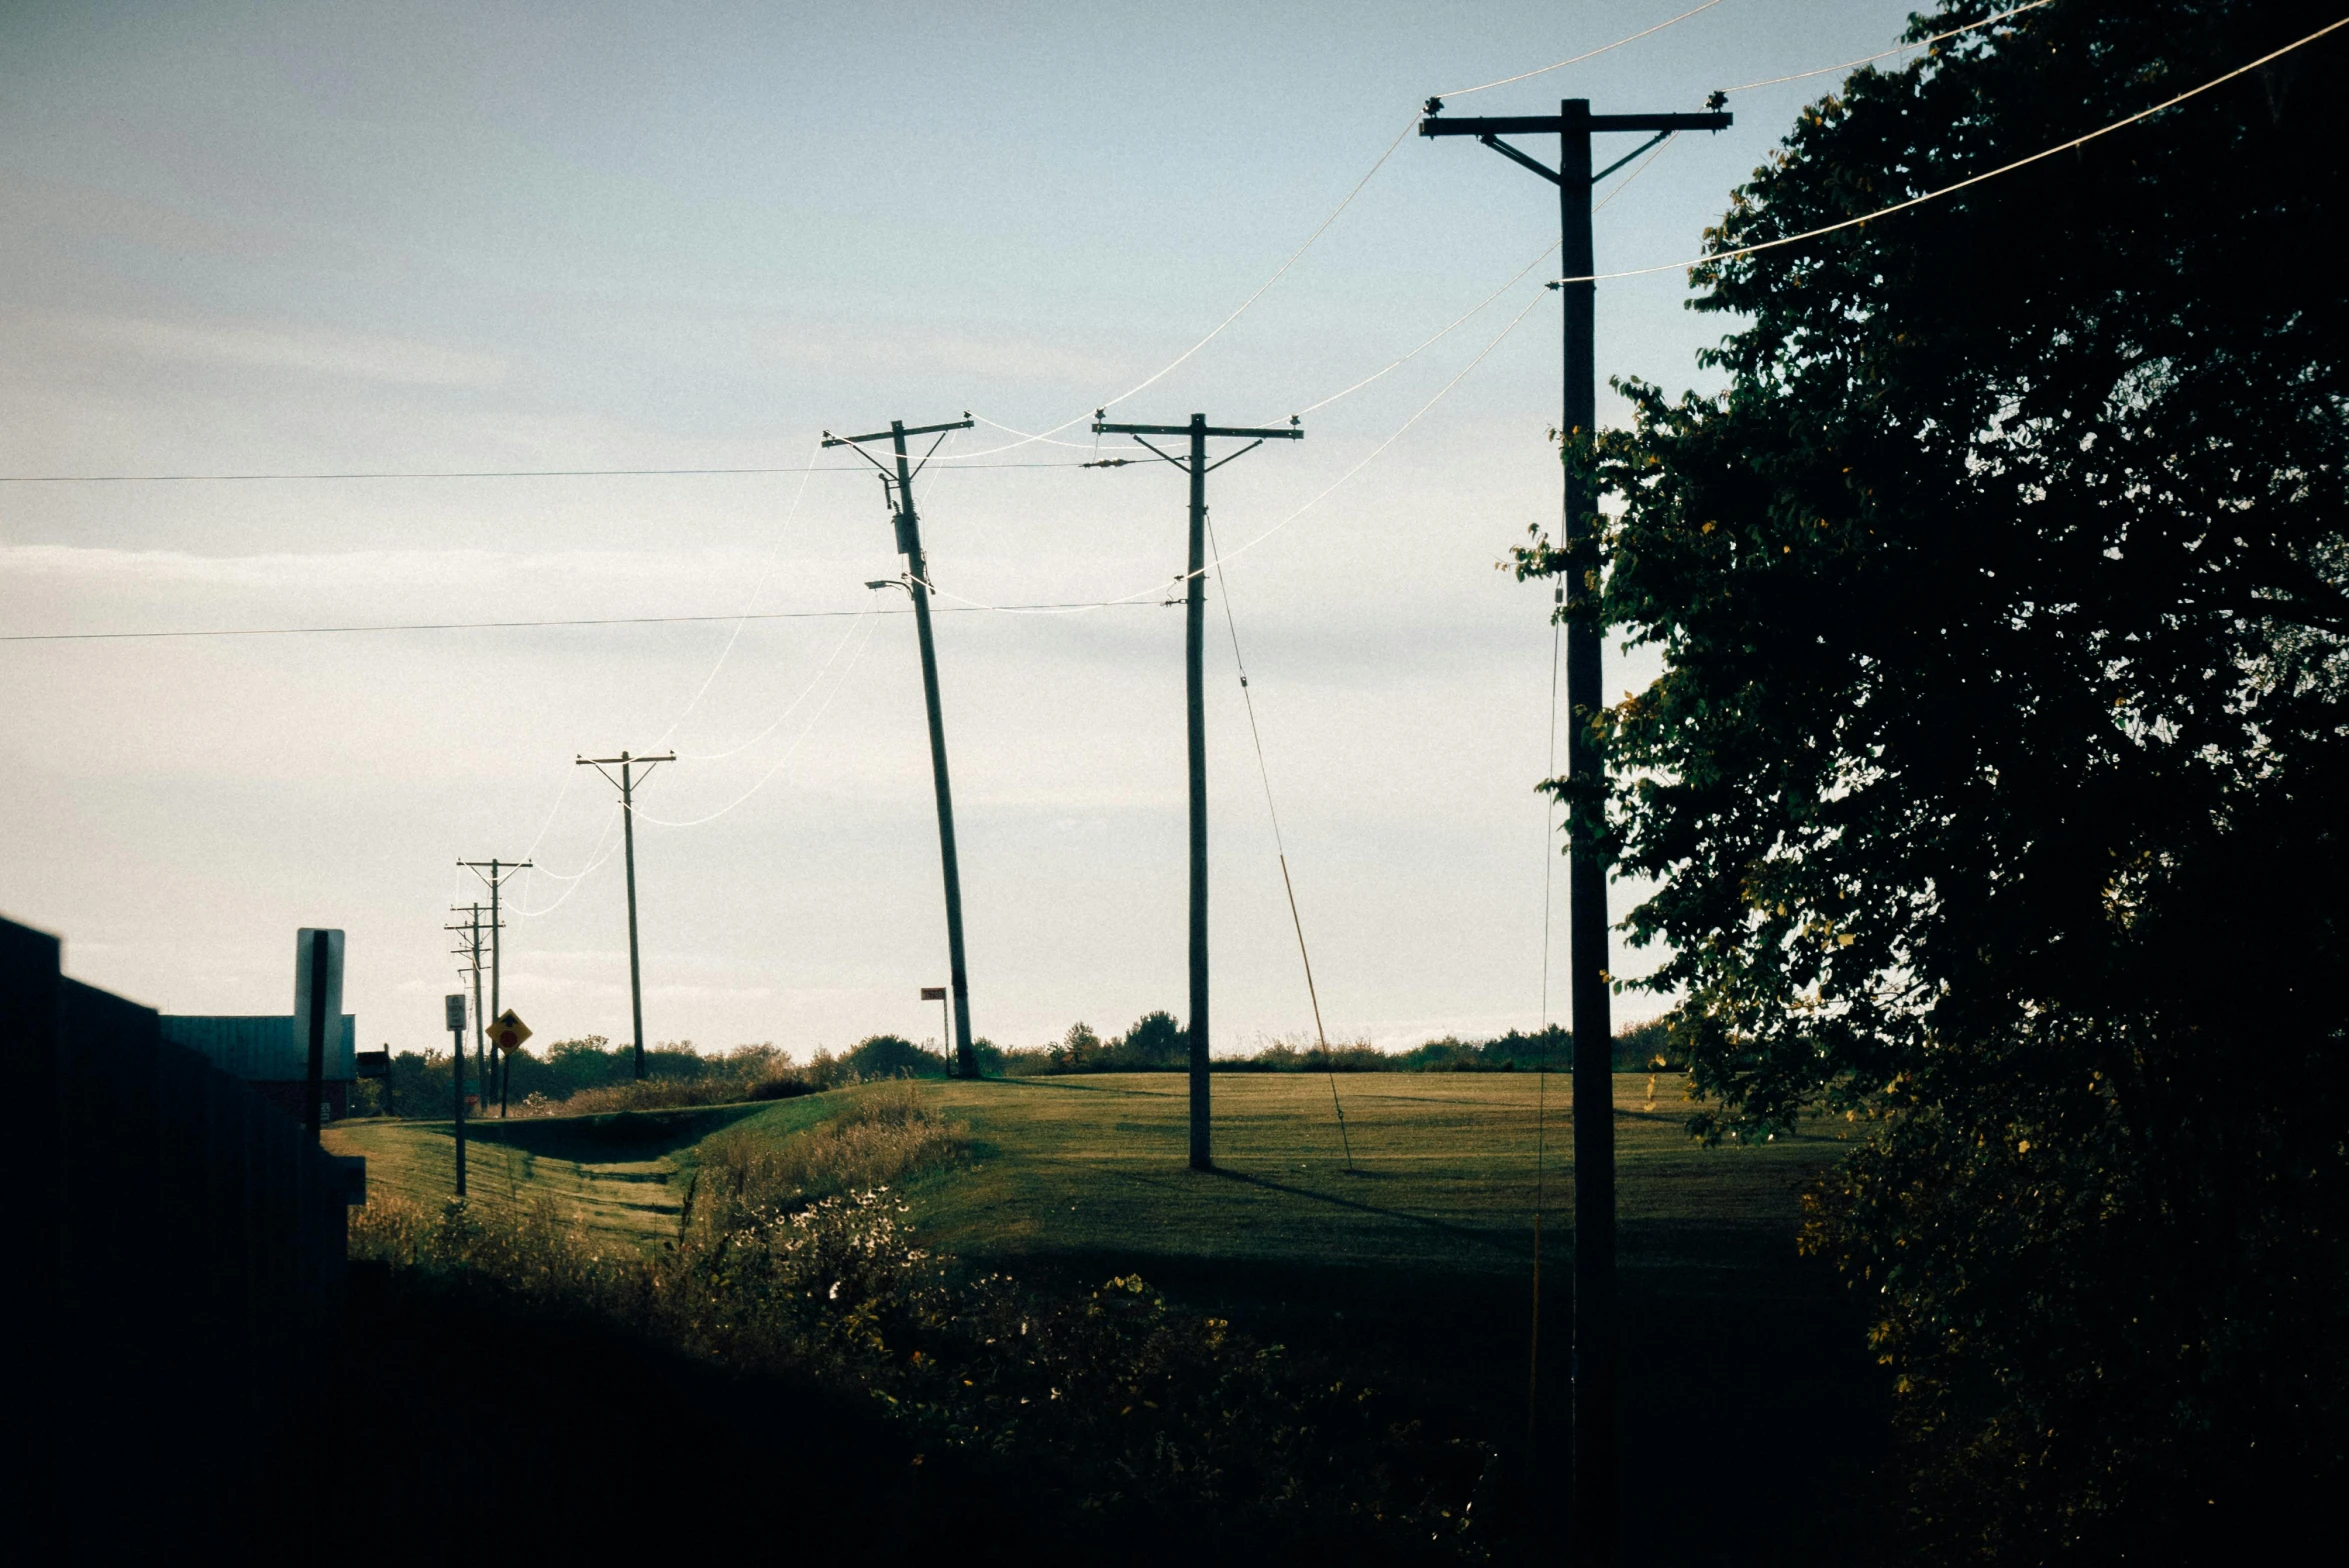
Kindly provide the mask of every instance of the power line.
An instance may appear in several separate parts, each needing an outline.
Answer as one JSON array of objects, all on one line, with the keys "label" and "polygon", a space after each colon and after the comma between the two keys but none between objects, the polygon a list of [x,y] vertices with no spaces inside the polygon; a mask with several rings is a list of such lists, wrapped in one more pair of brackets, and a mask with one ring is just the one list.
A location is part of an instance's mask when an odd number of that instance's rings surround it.
[{"label": "power line", "polygon": [[[911,609],[867,609],[503,621],[398,623],[262,628],[232,628],[26,634],[0,634],[0,642],[50,642],[388,633],[592,627],[713,623],[737,620],[769,621],[911,614]],[[984,610],[1035,612],[1120,607],[1148,607],[1132,599],[996,606],[975,604],[939,607],[938,613],[968,613]]]},{"label": "power line", "polygon": [[755,784],[718,809],[700,817],[682,820],[661,819],[638,813],[639,818],[650,824],[675,829],[698,827],[726,815],[743,804],[767,785],[795,755],[799,747],[820,723],[846,686],[848,676],[853,672],[872,636],[875,622],[868,625],[847,667],[843,669],[831,692],[790,744]]},{"label": "power line", "polygon": [[2087,133],[1952,184],[1852,218],[1793,234],[1671,263],[1612,272],[1576,275],[1550,280],[1549,288],[1628,278],[1715,264],[1831,234],[1932,202],[2076,148],[2157,115],[2260,68],[2349,25],[2347,16],[2295,41],[2168,99]]},{"label": "power line", "polygon": [[1990,26],[2009,18],[2051,4],[2054,0],[2028,0],[2028,3],[1997,13],[1973,23],[1838,65],[1828,66],[1742,84],[1721,90],[1724,96],[1852,69],[1884,59],[1929,47],[1939,42]]},{"label": "power line", "polygon": [[[864,471],[846,464],[813,464],[809,466],[539,470],[286,472],[68,475],[0,475],[0,484],[48,485],[83,484],[374,481],[525,479],[552,478],[764,476],[837,472],[852,473]],[[965,461],[962,466],[997,469],[1039,469],[1084,466],[1073,460],[990,463]]]},{"label": "power line", "polygon": [[1446,98],[1461,97],[1526,80],[1594,58],[1662,31],[1718,5],[1722,0],[1705,0],[1702,4],[1653,26],[1613,42],[1546,66],[1475,86],[1444,93],[1437,95]]}]

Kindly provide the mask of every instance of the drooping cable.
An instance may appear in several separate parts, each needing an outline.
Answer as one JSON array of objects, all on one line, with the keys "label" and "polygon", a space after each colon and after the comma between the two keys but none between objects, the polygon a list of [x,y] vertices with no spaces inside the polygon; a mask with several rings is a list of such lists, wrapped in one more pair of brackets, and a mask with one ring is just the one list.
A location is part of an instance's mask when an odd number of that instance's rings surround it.
[{"label": "drooping cable", "polygon": [[2051,4],[2054,0],[2029,0],[2025,3],[1972,23],[1851,61],[1746,83],[1720,90],[1725,96],[1853,69],[1885,59],[1919,50],[1961,35],[1994,25],[2011,17]]},{"label": "drooping cable", "polygon": [[[803,467],[622,468],[611,469],[541,470],[281,472],[60,475],[0,475],[0,484],[43,485],[99,484],[464,480],[633,477],[694,477],[765,476],[864,471],[844,464],[814,464]],[[966,466],[1003,469],[1034,469],[1084,466],[1071,460],[1001,463],[970,463]],[[969,459],[989,455],[983,452],[968,454]]]},{"label": "drooping cable", "polygon": [[1436,96],[1447,99],[1462,97],[1523,81],[1592,59],[1665,30],[1720,4],[1722,0],[1705,0],[1701,4],[1644,30],[1555,63],[1476,86],[1457,89]]},{"label": "drooping cable", "polygon": [[[1452,378],[1385,439],[1328,486],[1279,521],[1230,552],[1220,554],[1200,568],[1201,574],[1211,571],[1285,529],[1329,497],[1370,464],[1441,401],[1508,337],[1530,312],[1543,301],[1539,293]],[[933,588],[934,593],[969,608],[1000,613],[1039,614],[1079,613],[1137,602],[1166,591],[1162,581],[1117,597],[1063,606],[1025,606],[990,604]],[[1189,573],[1176,576],[1177,585],[1188,580]]]},{"label": "drooping cable", "polygon": [[[815,455],[823,449],[820,443],[810,452],[809,467],[803,473],[782,521],[777,525],[774,544],[757,583],[745,601],[754,605],[774,575],[786,534],[795,520],[812,474]],[[665,748],[678,727],[697,707],[727,663],[749,619],[746,614],[736,620],[733,630],[705,678],[692,697],[650,749],[655,751]]]},{"label": "drooping cable", "polygon": [[764,789],[794,757],[800,747],[820,723],[845,687],[873,633],[878,617],[868,621],[864,635],[858,642],[847,667],[843,669],[823,703],[759,780],[723,806],[700,817],[682,820],[673,820],[651,817],[638,810],[637,821],[661,827],[679,829],[701,826],[728,814]]},{"label": "drooping cable", "polygon": [[[1354,1171],[1350,1140],[1310,964],[1310,959],[1286,856],[1257,717],[1236,629],[1236,621],[1227,577],[1219,570],[1216,576],[1218,598],[1223,607],[1275,845],[1315,1023],[1317,1042],[1322,1055],[1348,1172]],[[1207,521],[1210,550],[1215,549],[1212,516]]]},{"label": "drooping cable", "polygon": [[[0,643],[29,643],[146,640],[223,637],[255,637],[492,630],[583,628],[618,626],[699,624],[744,620],[755,621],[856,618],[867,614],[912,615],[909,608],[855,609],[501,621],[361,624],[256,628],[224,628],[52,633],[0,634]],[[1022,605],[935,606],[933,613],[965,613],[982,610],[1034,613],[1113,608],[1141,608],[1138,595],[1119,600],[1045,603]]]},{"label": "drooping cable", "polygon": [[751,738],[723,751],[707,753],[678,753],[681,761],[716,761],[728,759],[764,740],[783,724],[820,685],[850,641],[863,628],[861,616],[846,628],[830,654],[809,681],[773,721]]}]

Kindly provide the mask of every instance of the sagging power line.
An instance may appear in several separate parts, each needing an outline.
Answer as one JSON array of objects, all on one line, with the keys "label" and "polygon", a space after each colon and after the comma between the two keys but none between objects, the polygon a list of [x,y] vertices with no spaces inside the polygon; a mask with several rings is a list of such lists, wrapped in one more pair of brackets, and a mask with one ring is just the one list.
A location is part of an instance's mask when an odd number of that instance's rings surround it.
[{"label": "sagging power line", "polygon": [[[1096,410],[1095,434],[1124,434],[1188,475],[1190,502],[1185,598],[1190,877],[1189,957],[1189,1164],[1196,1170],[1212,1169],[1209,1058],[1207,818],[1203,678],[1203,575],[1206,568],[1206,475],[1270,439],[1301,440],[1301,425],[1295,417],[1288,428],[1213,427],[1198,412],[1183,426],[1107,423]],[[1206,444],[1210,438],[1246,439],[1250,444],[1209,463]],[[1150,442],[1149,436],[1188,436],[1188,453],[1179,459]]]},{"label": "sagging power line", "polygon": [[[909,592],[915,617],[924,687],[944,885],[950,980],[956,1035],[953,1046],[955,1074],[971,1079],[979,1075],[971,1033],[958,860],[929,598],[929,572],[921,544],[911,482],[922,466],[910,463],[907,438],[934,433],[933,454],[950,432],[971,428],[974,422],[968,414],[958,421],[910,428],[894,420],[886,431],[852,437],[823,436],[825,447],[848,446],[880,471],[885,495],[891,499],[896,548],[907,561],[904,578],[867,583],[868,590],[899,586]],[[895,471],[863,451],[861,444],[886,438],[891,440]]]}]

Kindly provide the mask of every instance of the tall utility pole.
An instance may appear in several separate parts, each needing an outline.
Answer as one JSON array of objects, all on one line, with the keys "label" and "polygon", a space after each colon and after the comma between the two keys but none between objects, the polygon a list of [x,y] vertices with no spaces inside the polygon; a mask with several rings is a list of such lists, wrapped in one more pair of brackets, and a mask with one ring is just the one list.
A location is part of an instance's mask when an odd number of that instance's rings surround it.
[{"label": "tall utility pole", "polygon": [[[455,913],[469,913],[469,921],[464,924],[445,926],[446,930],[469,934],[469,943],[460,943],[455,956],[470,958],[469,966],[459,972],[472,976],[476,1075],[478,1089],[485,1099],[489,1081],[485,1039],[488,1016],[482,1012],[482,988],[484,967],[482,961],[482,905],[475,903],[451,907]],[[461,1098],[463,1071],[461,1042],[455,1064]]]},{"label": "tall utility pole", "polygon": [[[1575,1196],[1572,1533],[1575,1562],[1612,1566],[1619,1558],[1620,1518],[1615,1176],[1603,790],[1605,766],[1595,725],[1603,706],[1601,675],[1602,631],[1595,613],[1598,560],[1595,493],[1576,448],[1596,431],[1594,251],[1590,191],[1594,184],[1677,131],[1720,131],[1733,123],[1727,112],[1594,116],[1587,100],[1562,100],[1558,115],[1441,119],[1441,99],[1429,98],[1422,136],[1470,136],[1558,186],[1562,242],[1565,305],[1563,330],[1564,536],[1567,569],[1566,630],[1569,777],[1574,805],[1569,812],[1569,918]],[[1650,141],[1593,175],[1592,136],[1606,133],[1645,133]],[[1498,138],[1505,134],[1552,134],[1561,140],[1556,171]]]},{"label": "tall utility pole", "polygon": [[[633,769],[642,765],[648,772],[654,764],[677,761],[674,752],[641,758],[624,751],[616,757],[598,759],[578,757],[575,765],[592,766],[620,789],[623,814],[625,874],[627,904],[634,1055],[634,1078],[640,1081],[645,1077],[645,1051],[642,1015],[636,884],[633,855]],[[616,780],[604,769],[615,764],[622,771]]]},{"label": "tall utility pole", "polygon": [[[929,599],[930,584],[911,485],[921,465],[909,465],[907,438],[931,433],[939,436],[974,425],[968,415],[959,421],[912,428],[893,420],[888,431],[848,437],[823,436],[823,447],[849,446],[881,470],[885,491],[891,494],[897,548],[907,561],[907,578],[902,582],[913,602],[924,684],[942,862],[954,1028],[954,1070],[957,1077],[976,1078],[979,1072],[971,1036],[958,861]],[[886,434],[894,448],[894,472],[863,451],[861,444],[880,440]]]},{"label": "tall utility pole", "polygon": [[[1095,434],[1124,434],[1189,475],[1189,535],[1186,580],[1186,648],[1190,879],[1189,984],[1190,1168],[1212,1170],[1210,1109],[1207,824],[1203,676],[1206,474],[1270,439],[1301,440],[1300,422],[1293,416],[1289,427],[1268,429],[1208,426],[1205,415],[1195,413],[1185,426],[1106,423],[1098,409],[1093,427]],[[1250,444],[1209,463],[1205,446],[1210,437],[1244,439]],[[1189,437],[1187,456],[1172,456],[1145,439],[1153,435]]]},{"label": "tall utility pole", "polygon": [[[459,866],[476,870],[487,884],[491,898],[490,1002],[484,1025],[502,1016],[502,1002],[500,993],[502,920],[500,916],[500,897],[503,880],[514,871],[531,868],[533,861],[503,862],[494,858],[486,862],[459,860]],[[505,1115],[505,1087],[510,1078],[510,1053],[502,1051],[499,1059],[501,1118]]]}]

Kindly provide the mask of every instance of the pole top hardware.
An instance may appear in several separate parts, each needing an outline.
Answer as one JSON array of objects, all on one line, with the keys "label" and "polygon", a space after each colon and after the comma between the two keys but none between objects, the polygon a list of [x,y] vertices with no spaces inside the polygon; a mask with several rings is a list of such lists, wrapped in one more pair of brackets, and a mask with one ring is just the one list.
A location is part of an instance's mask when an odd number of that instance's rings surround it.
[{"label": "pole top hardware", "polygon": [[[1558,133],[1565,129],[1565,115],[1474,117],[1442,120],[1432,110],[1420,121],[1419,132],[1423,137]],[[1698,130],[1716,132],[1731,127],[1734,117],[1726,112],[1611,115],[1589,114],[1585,105],[1585,119],[1590,132],[1660,133]]]},{"label": "pole top hardware", "polygon": [[835,437],[828,431],[823,433],[822,446],[826,448],[870,442],[898,436],[914,436],[972,428],[976,422],[967,414],[959,421],[909,428],[894,424],[891,429],[857,436]]},{"label": "pole top hardware", "polygon": [[1092,428],[1095,434],[1167,435],[1188,435],[1195,432],[1207,436],[1258,440],[1302,438],[1300,416],[1293,416],[1288,428],[1219,427],[1204,425],[1204,416],[1194,416],[1192,423],[1183,425],[1116,424],[1104,422],[1097,418]]}]

